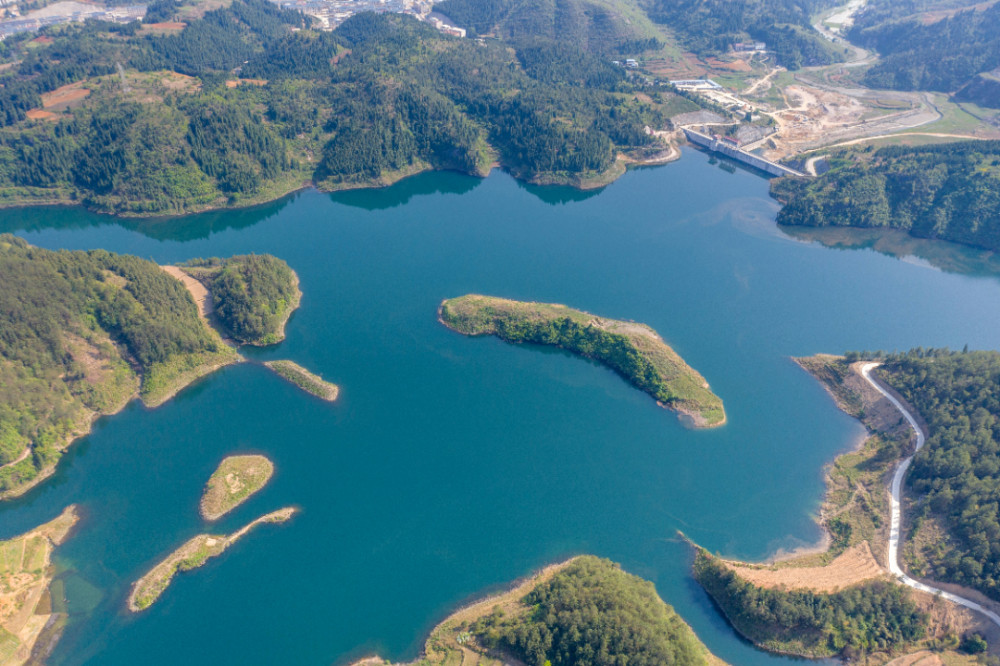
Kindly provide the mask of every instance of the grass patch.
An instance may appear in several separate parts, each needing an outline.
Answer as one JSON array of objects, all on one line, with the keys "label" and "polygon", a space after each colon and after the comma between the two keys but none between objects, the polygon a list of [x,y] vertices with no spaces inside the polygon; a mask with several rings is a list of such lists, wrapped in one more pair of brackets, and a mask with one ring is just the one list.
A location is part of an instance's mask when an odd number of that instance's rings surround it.
[{"label": "grass patch", "polygon": [[294,508],[289,507],[261,516],[229,536],[201,534],[190,539],[160,562],[141,578],[133,584],[127,603],[131,612],[139,612],[148,608],[162,595],[178,571],[188,571],[202,566],[210,559],[219,555],[257,525],[265,523],[275,523],[287,521],[296,512]]},{"label": "grass patch", "polygon": [[227,456],[220,464],[207,483],[200,505],[201,516],[207,520],[216,520],[232,510],[262,488],[269,480],[273,474],[274,466],[272,462],[262,455]]},{"label": "grass patch", "polygon": [[660,404],[686,416],[691,425],[698,427],[722,426],[726,419],[721,399],[711,392],[705,379],[692,368],[649,327],[639,323],[603,318],[558,304],[522,302],[479,295],[468,295],[444,301],[439,308],[440,319],[446,326],[463,334],[475,336],[492,334],[508,342],[553,345],[605,364],[638,388],[653,396]]},{"label": "grass patch", "polygon": [[321,377],[310,372],[301,366],[289,360],[264,361],[264,365],[283,378],[309,393],[326,401],[335,401],[339,393],[339,387],[335,384],[325,381]]}]

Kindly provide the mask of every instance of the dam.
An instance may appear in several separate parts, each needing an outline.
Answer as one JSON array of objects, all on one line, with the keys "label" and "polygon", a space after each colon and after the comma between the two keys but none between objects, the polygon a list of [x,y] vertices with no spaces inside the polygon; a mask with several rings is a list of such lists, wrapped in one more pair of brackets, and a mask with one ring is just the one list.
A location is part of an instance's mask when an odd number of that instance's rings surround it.
[{"label": "dam", "polygon": [[743,150],[731,144],[722,138],[712,135],[708,135],[690,128],[682,128],[689,142],[726,156],[775,176],[785,176],[808,177],[804,173]]}]

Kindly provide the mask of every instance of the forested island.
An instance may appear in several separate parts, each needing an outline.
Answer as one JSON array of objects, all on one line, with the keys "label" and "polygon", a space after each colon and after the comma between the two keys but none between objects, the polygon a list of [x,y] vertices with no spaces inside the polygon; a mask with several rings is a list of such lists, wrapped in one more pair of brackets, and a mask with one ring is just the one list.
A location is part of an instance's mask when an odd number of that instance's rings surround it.
[{"label": "forested island", "polygon": [[556,304],[524,302],[473,294],[443,301],[439,309],[439,319],[448,327],[468,336],[494,335],[507,342],[552,345],[603,363],[638,388],[653,396],[659,403],[682,414],[696,427],[713,427],[723,425],[726,419],[722,401],[710,389],[704,378],[692,368],[649,327],[638,323],[604,318]]},{"label": "forested island", "polygon": [[969,141],[918,147],[892,146],[877,149],[843,151],[829,158],[830,170],[816,179],[784,178],[772,181],[772,193],[783,205],[777,216],[778,225],[819,227],[830,226],[900,229],[916,237],[949,241],[993,251],[1000,249],[1000,141]]},{"label": "forested island", "polygon": [[186,262],[182,269],[203,283],[211,294],[214,316],[222,325],[226,333],[239,343],[260,346],[275,344],[285,338],[284,327],[292,313],[299,305],[301,298],[298,277],[284,261],[273,256],[251,254],[226,258],[197,259]]},{"label": "forested island", "polygon": [[[148,407],[162,404],[183,387],[222,366],[242,360],[202,318],[186,286],[151,261],[99,250],[55,252],[37,248],[10,234],[0,237],[0,362],[0,494],[5,497],[22,492],[51,473],[69,443],[89,431],[95,417],[116,412],[138,395]],[[213,261],[229,270],[211,274],[225,287],[215,294],[216,310],[236,327],[234,334],[248,340],[280,340],[289,311],[298,303],[297,279],[284,262],[266,255]]]},{"label": "forested island", "polygon": [[[592,556],[581,556],[560,564],[550,566],[505,593],[477,602],[454,613],[433,630],[425,646],[424,653],[414,666],[476,662],[482,666],[501,666],[511,655],[529,666],[570,666],[589,663],[595,666],[629,665],[724,666],[723,662],[710,653],[672,608],[660,599],[651,583],[621,570],[616,563]],[[386,664],[384,660],[374,657],[357,662],[354,666]]]},{"label": "forested island", "polygon": [[[509,41],[455,39],[405,15],[362,13],[351,18],[333,32],[315,31],[302,13],[280,9],[266,0],[235,0],[226,7],[185,11],[182,30],[148,30],[138,23],[119,25],[99,22],[62,26],[41,49],[18,35],[5,41],[0,57],[14,66],[0,70],[0,205],[76,202],[98,211],[123,215],[165,215],[270,200],[311,183],[328,190],[384,185],[424,169],[449,169],[484,176],[497,161],[518,177],[540,183],[566,183],[584,187],[605,184],[625,170],[616,157],[622,151],[638,157],[662,151],[664,144],[645,130],[666,125],[665,107],[675,96],[667,90],[653,98],[636,95],[637,86],[605,56],[555,36],[525,35]],[[642,49],[621,16],[614,23],[615,49]],[[171,0],[159,0],[148,7],[151,15],[172,18],[182,10]],[[57,88],[74,100],[59,113],[45,110],[44,103]]]}]

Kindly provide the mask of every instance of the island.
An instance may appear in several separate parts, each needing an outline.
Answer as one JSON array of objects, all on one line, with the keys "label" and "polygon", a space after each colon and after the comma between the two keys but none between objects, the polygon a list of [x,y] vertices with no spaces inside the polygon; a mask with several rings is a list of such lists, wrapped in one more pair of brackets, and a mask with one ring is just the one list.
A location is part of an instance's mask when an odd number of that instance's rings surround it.
[{"label": "island", "polygon": [[323,400],[332,402],[337,399],[339,392],[339,387],[335,384],[328,382],[294,362],[289,360],[275,360],[262,363],[277,374],[303,390]]},{"label": "island", "polygon": [[552,345],[603,363],[638,388],[653,396],[660,405],[678,412],[686,424],[701,428],[721,426],[726,420],[723,402],[710,389],[705,379],[691,367],[649,327],[639,323],[604,318],[557,304],[523,302],[475,294],[444,300],[439,307],[439,319],[446,327],[469,336],[494,335],[507,342]]},{"label": "island", "polygon": [[133,584],[127,603],[129,610],[133,612],[139,612],[148,608],[160,597],[178,571],[188,571],[202,566],[210,559],[219,555],[256,526],[265,523],[281,523],[289,520],[296,511],[295,507],[286,507],[260,517],[230,535],[218,535],[200,534],[190,539],[155,566],[146,574]]},{"label": "island", "polygon": [[259,255],[251,254],[222,259],[216,258],[191,260],[178,268],[202,283],[209,293],[211,300],[210,311],[227,335],[239,343],[260,346],[272,345],[285,339],[285,325],[302,298],[298,277],[285,261],[268,254]]},{"label": "island", "polygon": [[26,663],[43,663],[61,635],[66,622],[66,613],[56,609],[65,607],[52,598],[51,586],[55,572],[51,557],[54,549],[65,541],[79,518],[76,507],[71,505],[53,520],[19,536],[0,542],[0,662],[6,666],[19,666]]},{"label": "island", "polygon": [[966,659],[993,647],[1000,621],[994,557],[979,553],[999,548],[996,507],[985,500],[995,485],[990,475],[1000,459],[987,409],[995,409],[1000,379],[1000,353],[918,349],[903,353],[850,352],[841,357],[823,354],[794,360],[822,383],[841,409],[862,421],[869,433],[854,449],[837,457],[827,469],[827,493],[818,518],[827,536],[817,547],[790,554],[780,553],[770,563],[747,563],[723,559],[697,547],[694,574],[736,630],[763,649],[806,657],[876,658],[878,664],[898,654],[938,652],[952,663],[974,663]]},{"label": "island", "polygon": [[[606,656],[600,663],[626,663],[637,666],[725,666],[724,662],[712,655],[687,624],[658,596],[652,583],[627,573],[611,561],[587,555],[552,565],[517,583],[508,591],[476,602],[452,614],[433,629],[415,666],[468,663],[483,666],[500,666],[514,659],[529,666],[544,666],[548,664],[597,663],[581,660],[599,650]],[[367,657],[352,666],[376,666],[390,663],[378,657]]]},{"label": "island", "polygon": [[200,504],[200,511],[203,518],[209,521],[217,520],[244,502],[266,485],[273,474],[274,464],[263,455],[237,455],[227,457],[222,461],[207,483]]}]

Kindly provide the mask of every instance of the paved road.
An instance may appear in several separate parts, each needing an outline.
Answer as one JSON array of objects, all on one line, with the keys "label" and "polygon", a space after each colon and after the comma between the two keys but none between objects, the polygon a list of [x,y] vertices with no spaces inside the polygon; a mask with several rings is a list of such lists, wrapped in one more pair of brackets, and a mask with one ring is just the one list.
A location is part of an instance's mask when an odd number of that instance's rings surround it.
[{"label": "paved road", "polygon": [[[1000,615],[975,602],[920,582],[906,575],[899,564],[899,543],[901,527],[901,506],[900,502],[902,482],[913,459],[912,455],[900,462],[893,477],[891,488],[891,516],[888,561],[890,573],[896,577],[901,583],[922,591],[937,595],[960,605],[982,613],[1000,628]],[[863,364],[861,371],[864,378],[902,413],[916,434],[917,439],[916,450],[920,449],[925,443],[925,436],[912,414],[876,380],[871,377],[870,371],[881,364],[874,362]]]}]

